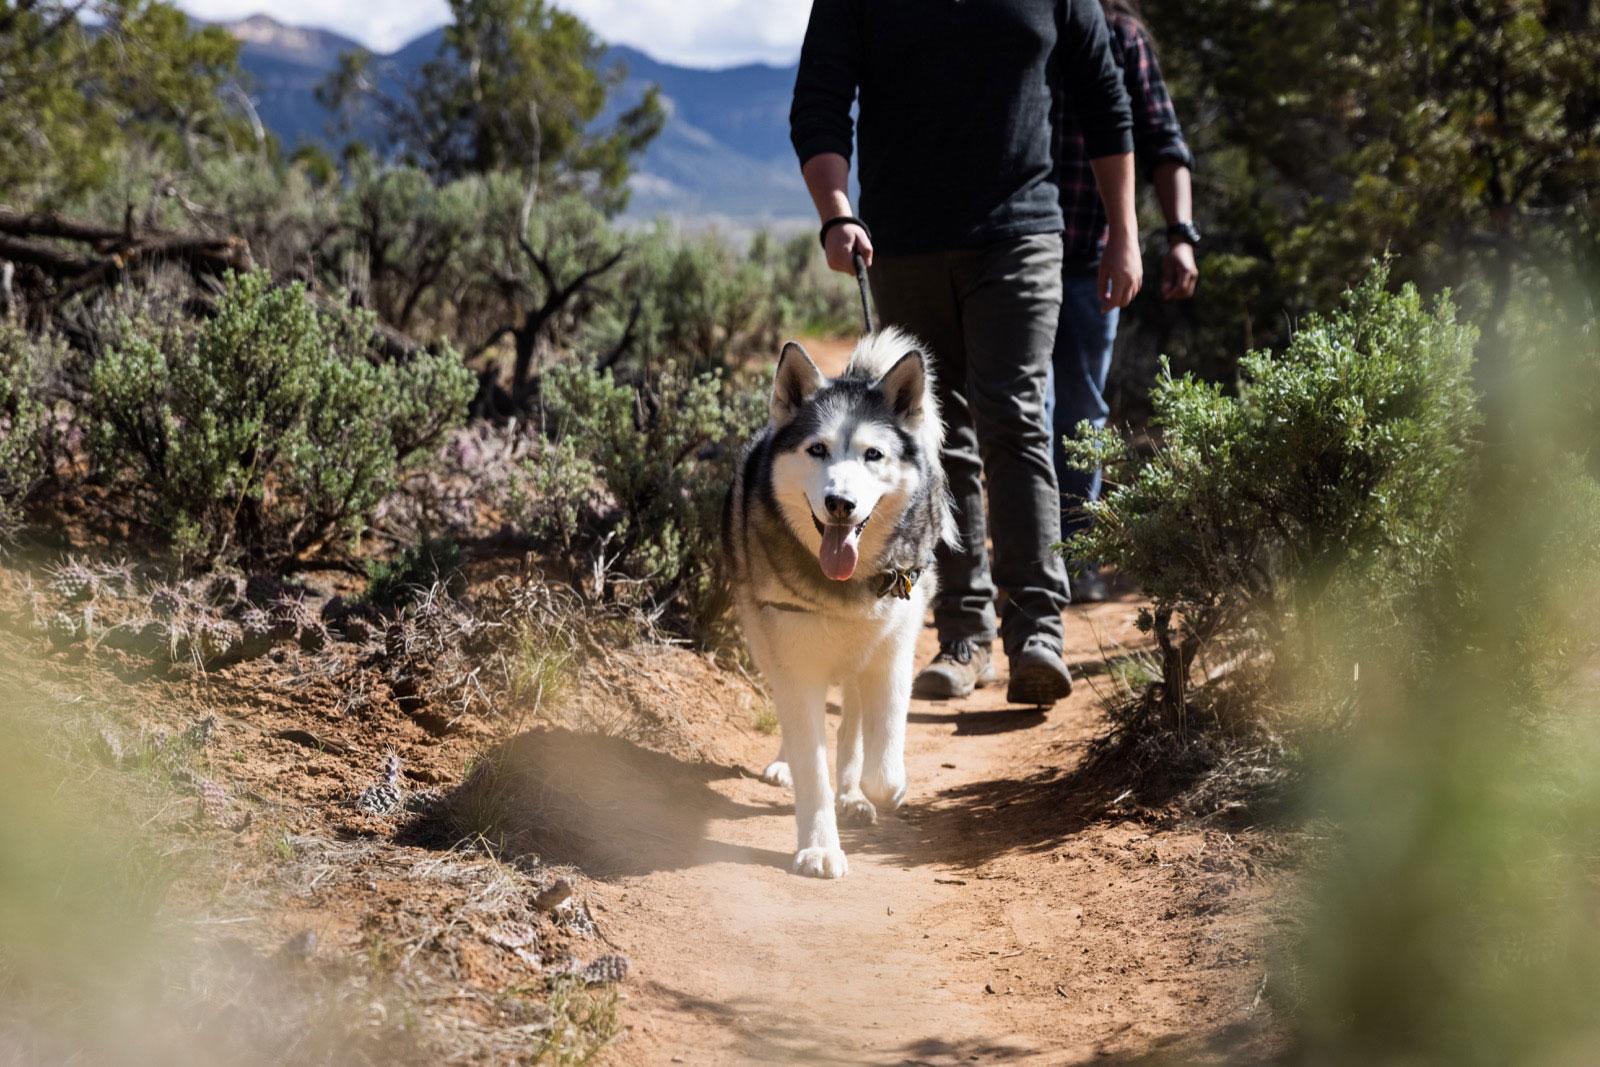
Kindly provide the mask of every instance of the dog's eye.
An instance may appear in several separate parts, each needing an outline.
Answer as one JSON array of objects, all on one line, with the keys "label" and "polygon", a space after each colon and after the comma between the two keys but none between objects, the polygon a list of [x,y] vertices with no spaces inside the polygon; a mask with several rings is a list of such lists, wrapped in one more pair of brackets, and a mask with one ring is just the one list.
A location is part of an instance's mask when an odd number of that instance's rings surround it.
[{"label": "dog's eye", "polygon": [[827,458],[828,454],[828,450],[825,444],[818,442],[812,445],[806,450],[807,454],[815,458],[822,459]]},{"label": "dog's eye", "polygon": [[875,462],[884,458],[884,454],[879,450],[875,448],[868,448],[863,455],[866,462]]}]

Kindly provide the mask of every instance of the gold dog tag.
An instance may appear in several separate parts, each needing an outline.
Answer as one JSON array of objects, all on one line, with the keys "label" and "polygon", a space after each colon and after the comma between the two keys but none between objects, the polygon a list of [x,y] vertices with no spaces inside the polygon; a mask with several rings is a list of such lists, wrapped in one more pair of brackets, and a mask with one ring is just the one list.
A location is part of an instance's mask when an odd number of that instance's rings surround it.
[{"label": "gold dog tag", "polygon": [[909,600],[914,586],[914,581],[911,574],[905,571],[897,571],[893,576],[893,592],[896,597],[903,600]]}]

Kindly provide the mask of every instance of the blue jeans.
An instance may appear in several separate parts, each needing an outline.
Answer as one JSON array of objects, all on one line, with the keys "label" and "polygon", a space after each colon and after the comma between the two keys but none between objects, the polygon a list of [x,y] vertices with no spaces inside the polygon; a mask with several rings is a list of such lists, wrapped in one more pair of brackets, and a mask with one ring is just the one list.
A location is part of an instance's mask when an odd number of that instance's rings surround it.
[{"label": "blue jeans", "polygon": [[1062,500],[1061,529],[1064,540],[1089,526],[1085,505],[1099,499],[1103,480],[1101,470],[1085,471],[1069,464],[1061,441],[1074,434],[1079,423],[1087,421],[1097,428],[1104,427],[1110,412],[1104,393],[1111,365],[1120,312],[1114,308],[1109,314],[1100,312],[1096,275],[1069,270],[1063,278],[1063,300],[1051,367],[1051,381],[1046,393],[1046,420],[1053,430],[1053,454]]}]

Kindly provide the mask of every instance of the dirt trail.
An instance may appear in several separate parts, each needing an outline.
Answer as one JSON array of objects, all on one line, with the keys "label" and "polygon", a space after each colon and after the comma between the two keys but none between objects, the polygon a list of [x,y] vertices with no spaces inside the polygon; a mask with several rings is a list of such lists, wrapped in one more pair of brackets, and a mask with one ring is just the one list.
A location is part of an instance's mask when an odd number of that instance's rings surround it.
[{"label": "dirt trail", "polygon": [[[908,742],[910,796],[906,808],[869,829],[845,831],[851,874],[830,884],[788,874],[794,838],[791,797],[753,777],[776,748],[776,740],[749,733],[726,752],[744,771],[699,784],[697,833],[683,834],[680,819],[631,858],[632,873],[594,888],[610,935],[637,964],[624,1013],[632,1033],[615,1051],[618,1062],[885,1064],[995,1062],[1062,1063],[1139,1057],[1165,1047],[1192,1058],[1211,1044],[1271,1042],[1263,997],[1262,904],[1270,893],[1251,858],[1248,837],[1202,830],[1161,831],[1103,814],[1107,799],[1073,772],[1087,741],[1103,726],[1104,648],[1116,642],[1138,643],[1132,603],[1069,611],[1066,654],[1081,679],[1073,697],[1047,714],[1004,706],[1004,679],[963,702],[913,704]],[[922,654],[935,651],[928,631]]]}]

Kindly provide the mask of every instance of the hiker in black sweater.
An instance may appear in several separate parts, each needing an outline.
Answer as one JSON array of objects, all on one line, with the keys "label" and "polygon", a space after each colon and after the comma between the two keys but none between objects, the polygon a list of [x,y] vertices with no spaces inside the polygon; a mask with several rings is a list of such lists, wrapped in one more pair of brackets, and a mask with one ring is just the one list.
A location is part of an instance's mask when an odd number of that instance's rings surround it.
[{"label": "hiker in black sweater", "polygon": [[[1048,706],[1070,693],[1071,679],[1063,659],[1061,612],[1069,599],[1063,566],[1052,548],[1059,535],[1060,502],[1043,402],[1062,296],[1062,214],[1052,174],[1052,101],[1066,101],[1085,137],[1112,229],[1098,275],[1105,309],[1126,306],[1142,285],[1135,212],[1130,104],[1098,0],[815,0],[801,56],[791,116],[791,135],[810,192],[823,223],[852,215],[847,186],[853,141],[859,142],[862,226],[852,222],[827,226],[825,242],[829,266],[848,273],[857,254],[865,259],[883,323],[904,328],[931,346],[947,433],[943,460],[962,529],[975,537],[979,552],[940,551],[935,619],[942,651],[917,677],[914,693],[927,699],[962,696],[993,679],[996,585],[1007,594],[1000,631],[1010,666],[1010,701]],[[994,514],[992,580],[984,546],[984,476]],[[854,129],[850,109],[859,98],[859,130]]]}]

